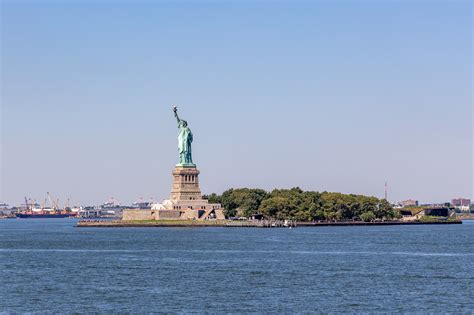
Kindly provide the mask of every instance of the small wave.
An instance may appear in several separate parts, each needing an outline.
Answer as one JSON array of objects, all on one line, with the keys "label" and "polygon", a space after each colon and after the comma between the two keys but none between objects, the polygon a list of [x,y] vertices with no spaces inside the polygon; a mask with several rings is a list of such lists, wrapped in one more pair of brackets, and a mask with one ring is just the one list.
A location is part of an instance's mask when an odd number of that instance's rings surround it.
[{"label": "small wave", "polygon": [[94,252],[92,253],[108,252],[112,253],[117,252],[133,253],[146,252],[151,252],[148,250],[122,250],[118,249],[116,250],[110,249],[112,250],[102,249],[104,250],[94,249],[0,249],[0,252]]},{"label": "small wave", "polygon": [[395,252],[373,251],[299,251],[269,250],[209,250],[205,249],[201,250],[197,249],[192,250],[182,249],[158,249],[140,250],[118,249],[10,249],[6,248],[2,249],[0,247],[0,252],[50,252],[69,253],[67,252],[76,253],[127,253],[143,253],[158,252],[207,253],[237,254],[242,253],[249,254],[282,254],[305,255],[391,255],[414,256],[434,256],[447,257],[470,256],[474,256],[474,253],[440,253],[418,252]]},{"label": "small wave", "polygon": [[416,252],[394,252],[391,254],[397,255],[416,256],[435,256],[448,257],[467,256],[474,256],[474,253],[434,253]]}]

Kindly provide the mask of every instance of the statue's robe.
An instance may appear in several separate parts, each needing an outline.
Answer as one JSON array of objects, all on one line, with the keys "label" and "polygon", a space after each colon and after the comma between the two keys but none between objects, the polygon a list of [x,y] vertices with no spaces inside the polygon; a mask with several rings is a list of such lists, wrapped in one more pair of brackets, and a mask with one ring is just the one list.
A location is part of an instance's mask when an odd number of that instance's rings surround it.
[{"label": "statue's robe", "polygon": [[180,127],[180,131],[178,137],[178,148],[180,156],[180,163],[192,163],[191,152],[191,144],[193,140],[193,135],[189,127],[185,127],[181,125]]}]

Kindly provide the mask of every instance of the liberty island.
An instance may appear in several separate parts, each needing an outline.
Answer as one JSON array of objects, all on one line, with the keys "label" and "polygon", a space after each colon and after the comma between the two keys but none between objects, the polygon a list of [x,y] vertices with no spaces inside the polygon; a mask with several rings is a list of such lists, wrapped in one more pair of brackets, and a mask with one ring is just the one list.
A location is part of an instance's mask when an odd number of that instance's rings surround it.
[{"label": "liberty island", "polygon": [[[411,212],[403,217],[385,200],[366,196],[346,195],[338,193],[331,193],[305,192],[296,187],[289,190],[275,190],[269,193],[259,189],[231,189],[219,196],[214,194],[210,199],[204,198],[201,192],[199,180],[200,172],[193,160],[192,154],[193,134],[187,120],[182,119],[178,114],[178,109],[175,105],[172,110],[177,123],[178,131],[177,144],[178,162],[172,171],[172,184],[170,198],[154,204],[149,208],[142,208],[124,209],[120,221],[81,221],[77,224],[82,227],[115,226],[186,226],[190,225],[201,226],[256,227],[334,226],[363,225],[402,225],[425,224],[461,224],[462,222],[453,218],[448,218],[449,213],[445,214],[445,219],[430,218],[434,212],[438,213],[441,209],[425,209],[414,214]],[[299,209],[290,213],[289,209]],[[231,220],[236,217],[244,220]],[[423,215],[427,215],[428,219],[423,219]]]}]

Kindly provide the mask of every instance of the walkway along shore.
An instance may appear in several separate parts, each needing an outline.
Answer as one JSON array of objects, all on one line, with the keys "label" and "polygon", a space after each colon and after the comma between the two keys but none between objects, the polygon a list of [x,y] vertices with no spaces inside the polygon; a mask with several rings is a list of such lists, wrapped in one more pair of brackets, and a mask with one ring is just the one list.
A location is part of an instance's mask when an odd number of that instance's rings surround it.
[{"label": "walkway along shore", "polygon": [[401,221],[367,222],[356,221],[334,222],[307,222],[285,221],[277,220],[245,221],[223,220],[206,220],[202,221],[194,220],[152,220],[148,221],[96,220],[82,220],[78,222],[77,227],[215,227],[268,228],[311,227],[336,226],[372,226],[395,225],[411,225],[444,224],[462,224],[462,220],[412,221],[407,222]]}]

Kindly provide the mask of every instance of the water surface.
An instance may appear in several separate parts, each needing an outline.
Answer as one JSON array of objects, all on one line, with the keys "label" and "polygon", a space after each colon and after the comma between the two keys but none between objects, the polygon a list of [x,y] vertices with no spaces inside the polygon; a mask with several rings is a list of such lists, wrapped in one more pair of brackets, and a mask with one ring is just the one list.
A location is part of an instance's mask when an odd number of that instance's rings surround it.
[{"label": "water surface", "polygon": [[461,225],[391,226],[357,227],[329,227],[285,229],[231,228],[76,228],[74,219],[25,219],[21,220],[0,220],[0,312],[172,312],[298,312],[311,311],[334,312],[473,312],[474,305],[474,220]]}]

